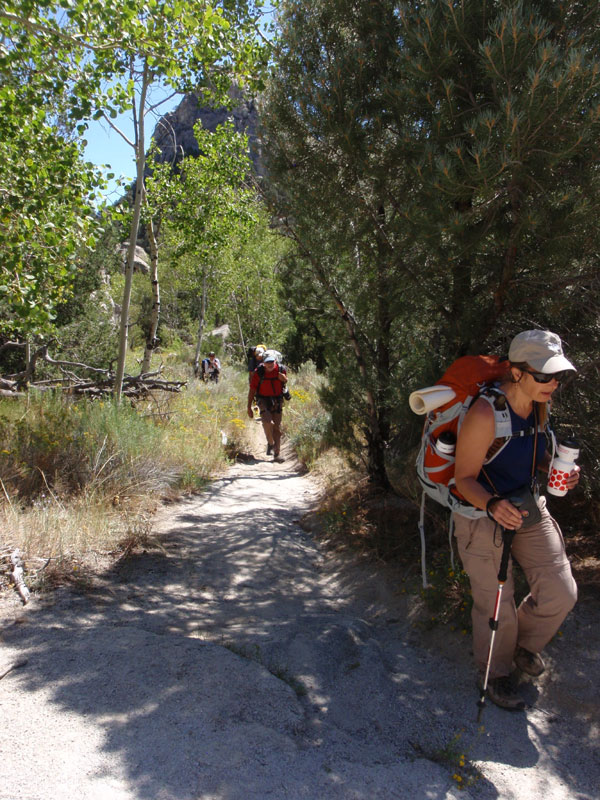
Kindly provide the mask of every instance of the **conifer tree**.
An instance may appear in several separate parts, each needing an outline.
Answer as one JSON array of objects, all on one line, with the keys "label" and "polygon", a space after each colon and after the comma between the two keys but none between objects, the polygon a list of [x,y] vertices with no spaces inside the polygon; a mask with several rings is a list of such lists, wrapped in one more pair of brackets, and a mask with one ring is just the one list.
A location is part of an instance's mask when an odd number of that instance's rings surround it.
[{"label": "conifer tree", "polygon": [[369,477],[378,487],[389,488],[385,465],[385,448],[389,436],[397,330],[395,321],[401,318],[403,276],[407,273],[405,227],[401,223],[396,199],[409,189],[398,163],[397,109],[388,101],[397,59],[395,38],[380,33],[399,28],[392,3],[321,1],[309,5],[299,2],[284,2],[280,17],[281,35],[273,76],[261,111],[264,127],[264,149],[281,224],[303,257],[306,283],[317,287],[331,313],[319,317],[318,324],[327,331],[331,390],[328,395],[338,439],[351,444],[357,435],[366,442],[366,460]]},{"label": "conifer tree", "polygon": [[577,2],[478,2],[471,0],[456,2],[427,0],[398,6],[402,26],[399,53],[403,78],[400,89],[408,126],[403,133],[414,147],[408,161],[419,187],[406,211],[428,256],[422,272],[436,295],[448,355],[475,350],[507,322],[529,319],[545,325],[543,307],[564,292],[566,286],[592,271],[598,243],[594,221],[598,213],[598,162],[600,135],[600,71],[597,5]]},{"label": "conifer tree", "polygon": [[591,277],[597,252],[599,105],[598,8],[577,1],[423,0],[402,3],[391,0],[316,0],[309,6],[298,0],[284,0],[280,13],[280,39],[263,113],[266,151],[280,218],[304,259],[304,276],[316,285],[337,317],[336,328],[328,328],[332,407],[349,440],[358,427],[367,441],[369,475],[385,487],[385,449],[396,410],[415,383],[438,374],[440,367],[458,354],[504,344],[517,326],[556,323],[557,300],[572,303],[572,286]]}]

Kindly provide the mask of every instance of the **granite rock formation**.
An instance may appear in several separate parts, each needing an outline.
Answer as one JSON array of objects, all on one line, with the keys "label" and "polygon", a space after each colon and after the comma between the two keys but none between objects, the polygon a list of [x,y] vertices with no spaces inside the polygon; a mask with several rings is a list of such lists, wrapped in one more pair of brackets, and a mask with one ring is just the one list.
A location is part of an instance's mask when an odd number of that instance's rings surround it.
[{"label": "granite rock formation", "polygon": [[161,153],[161,161],[176,164],[186,155],[199,156],[199,149],[193,130],[195,124],[199,119],[206,130],[213,131],[228,119],[233,121],[235,130],[248,134],[250,155],[256,175],[264,175],[261,154],[260,141],[258,137],[258,116],[254,100],[244,98],[239,90],[232,90],[231,95],[235,103],[232,109],[201,106],[197,94],[193,93],[185,96],[177,108],[160,119],[153,134],[154,139]]},{"label": "granite rock formation", "polygon": [[[136,246],[135,251],[133,268],[134,272],[139,272],[145,275],[149,273],[150,269],[150,260],[148,255],[141,246]],[[124,242],[116,247],[121,258],[122,266],[122,271],[125,272],[127,261],[129,246],[129,242]]]}]

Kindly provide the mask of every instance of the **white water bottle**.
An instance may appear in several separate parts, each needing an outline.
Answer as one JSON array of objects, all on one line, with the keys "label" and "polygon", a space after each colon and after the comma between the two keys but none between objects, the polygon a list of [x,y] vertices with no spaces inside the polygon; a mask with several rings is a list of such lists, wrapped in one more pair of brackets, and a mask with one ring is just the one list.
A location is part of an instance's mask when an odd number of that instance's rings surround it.
[{"label": "white water bottle", "polygon": [[443,456],[450,456],[454,455],[456,444],[456,435],[450,431],[443,431],[436,441],[435,448],[438,453]]},{"label": "white water bottle", "polygon": [[563,497],[567,494],[568,490],[566,483],[569,476],[574,468],[575,462],[579,455],[579,448],[578,443],[573,440],[568,440],[558,444],[556,455],[552,462],[549,474],[547,488],[547,492],[555,496]]}]

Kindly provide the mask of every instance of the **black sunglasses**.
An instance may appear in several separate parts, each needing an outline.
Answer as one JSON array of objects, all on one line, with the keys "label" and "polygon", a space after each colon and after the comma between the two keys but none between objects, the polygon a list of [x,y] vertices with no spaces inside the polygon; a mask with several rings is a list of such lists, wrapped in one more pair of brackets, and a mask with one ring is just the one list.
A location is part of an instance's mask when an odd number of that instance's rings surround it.
[{"label": "black sunglasses", "polygon": [[559,383],[565,380],[570,374],[571,370],[565,370],[554,373],[543,373],[526,370],[522,370],[533,377],[534,381],[541,384],[545,384],[549,383],[554,379]]}]

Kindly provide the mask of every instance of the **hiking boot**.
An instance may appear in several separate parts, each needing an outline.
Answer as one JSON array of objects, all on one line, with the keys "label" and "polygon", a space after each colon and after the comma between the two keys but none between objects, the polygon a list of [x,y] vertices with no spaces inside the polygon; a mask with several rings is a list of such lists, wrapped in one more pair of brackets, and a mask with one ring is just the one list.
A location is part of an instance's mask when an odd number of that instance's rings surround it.
[{"label": "hiking boot", "polygon": [[516,665],[522,672],[534,677],[540,676],[545,671],[545,665],[543,660],[539,654],[531,652],[522,647],[518,646],[516,649],[514,657],[514,661]]},{"label": "hiking boot", "polygon": [[268,444],[266,452],[267,455],[271,455],[273,451],[273,446],[272,444]]},{"label": "hiking boot", "polygon": [[[510,676],[503,676],[489,679],[488,682],[486,694],[490,701],[502,708],[509,710],[522,711],[526,709],[527,705],[523,698],[517,692]],[[481,690],[483,686],[483,676],[480,676],[477,687]]]}]

